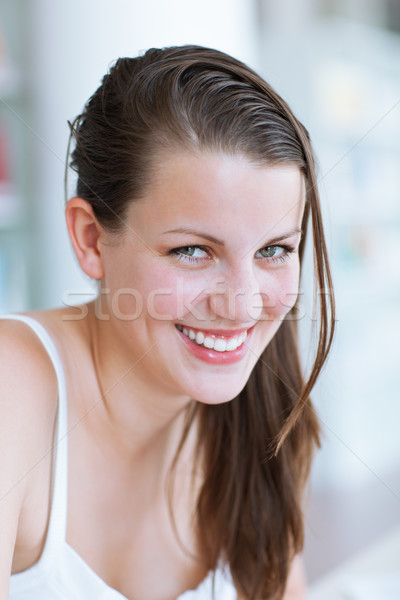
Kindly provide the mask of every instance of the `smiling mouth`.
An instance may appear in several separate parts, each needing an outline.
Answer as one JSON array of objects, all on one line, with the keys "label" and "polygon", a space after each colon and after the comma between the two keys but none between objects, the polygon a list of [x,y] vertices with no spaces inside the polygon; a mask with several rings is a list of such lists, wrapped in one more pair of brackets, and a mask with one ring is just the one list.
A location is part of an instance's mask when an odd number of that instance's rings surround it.
[{"label": "smiling mouth", "polygon": [[232,352],[238,349],[244,343],[247,338],[247,330],[244,330],[242,333],[230,336],[226,335],[218,335],[206,331],[196,330],[179,325],[176,325],[177,329],[190,340],[199,346],[219,352]]}]

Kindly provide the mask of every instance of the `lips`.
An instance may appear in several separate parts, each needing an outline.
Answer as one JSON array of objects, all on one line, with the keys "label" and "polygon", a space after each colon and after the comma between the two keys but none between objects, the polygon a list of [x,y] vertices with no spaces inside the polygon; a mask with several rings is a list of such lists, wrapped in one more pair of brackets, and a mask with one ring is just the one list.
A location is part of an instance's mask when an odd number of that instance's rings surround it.
[{"label": "lips", "polygon": [[196,344],[197,346],[223,353],[228,352],[233,352],[242,346],[247,338],[249,329],[232,332],[225,331],[222,333],[206,330],[193,329],[182,325],[176,325],[177,329],[188,339]]},{"label": "lips", "polygon": [[192,328],[181,324],[176,324],[175,326],[179,336],[190,353],[196,358],[213,365],[231,365],[240,361],[248,354],[248,344],[243,343],[249,339],[254,329],[254,325],[249,328],[244,329],[226,330],[204,330]]}]

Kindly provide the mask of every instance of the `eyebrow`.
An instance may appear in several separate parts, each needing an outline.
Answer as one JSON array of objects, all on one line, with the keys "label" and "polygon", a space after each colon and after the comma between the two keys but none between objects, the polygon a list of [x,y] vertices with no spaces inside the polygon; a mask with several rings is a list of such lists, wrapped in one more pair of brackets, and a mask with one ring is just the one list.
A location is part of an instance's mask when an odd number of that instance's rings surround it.
[{"label": "eyebrow", "polygon": [[[190,228],[176,228],[178,229],[168,230],[162,234],[177,233],[193,235],[200,237],[220,246],[225,246],[225,242],[206,233]],[[291,237],[297,234],[301,234],[302,232],[301,228],[295,228],[268,241],[265,245],[273,245],[283,240]]]}]

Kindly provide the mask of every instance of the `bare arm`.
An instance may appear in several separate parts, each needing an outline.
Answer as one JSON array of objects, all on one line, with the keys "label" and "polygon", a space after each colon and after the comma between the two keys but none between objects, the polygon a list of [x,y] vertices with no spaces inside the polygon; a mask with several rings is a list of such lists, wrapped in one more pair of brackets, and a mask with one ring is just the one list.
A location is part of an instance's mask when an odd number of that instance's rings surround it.
[{"label": "bare arm", "polygon": [[302,560],[300,556],[296,556],[292,564],[292,567],[289,576],[283,600],[305,600],[306,596],[306,579],[305,572]]},{"label": "bare arm", "polygon": [[22,508],[33,481],[32,468],[41,458],[51,438],[56,404],[54,394],[54,377],[48,356],[34,334],[19,322],[0,320],[0,532],[0,598],[8,598],[9,580],[18,532],[18,527]]}]

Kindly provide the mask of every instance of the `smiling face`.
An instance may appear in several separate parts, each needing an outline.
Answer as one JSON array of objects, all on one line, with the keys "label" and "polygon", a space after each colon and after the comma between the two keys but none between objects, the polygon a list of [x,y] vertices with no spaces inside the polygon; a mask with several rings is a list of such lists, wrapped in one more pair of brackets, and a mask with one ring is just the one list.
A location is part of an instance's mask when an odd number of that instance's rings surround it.
[{"label": "smiling face", "polygon": [[104,234],[102,252],[105,276],[102,285],[110,291],[103,295],[103,311],[109,315],[111,327],[118,341],[117,345],[133,365],[136,360],[135,375],[156,393],[189,397],[209,404],[229,401],[241,391],[257,361],[297,298],[299,282],[299,247],[304,206],[304,184],[300,170],[294,166],[256,166],[245,158],[216,154],[188,155],[174,154],[162,161],[144,199],[131,204],[127,216],[127,227],[122,236],[115,238],[115,234]]}]

